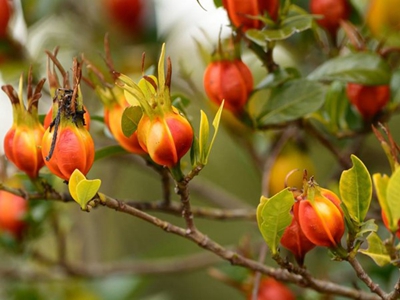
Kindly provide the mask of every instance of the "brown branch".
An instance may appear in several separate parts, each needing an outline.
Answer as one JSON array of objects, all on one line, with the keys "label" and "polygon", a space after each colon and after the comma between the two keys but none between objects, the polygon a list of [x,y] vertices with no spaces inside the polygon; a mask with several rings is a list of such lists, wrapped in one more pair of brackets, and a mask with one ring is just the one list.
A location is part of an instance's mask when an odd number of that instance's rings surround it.
[{"label": "brown branch", "polygon": [[364,282],[372,292],[377,294],[378,295],[383,299],[387,299],[388,295],[379,287],[379,285],[374,282],[373,281],[365,271],[359,262],[355,257],[351,256],[350,255],[347,259],[347,260],[351,266],[352,266],[356,273],[358,278]]},{"label": "brown branch", "polygon": [[374,300],[381,299],[379,296],[355,289],[339,285],[329,281],[316,279],[311,277],[306,280],[303,276],[291,273],[287,270],[273,268],[245,257],[231,250],[225,248],[216,242],[210,239],[198,230],[188,232],[185,228],[179,227],[130,206],[125,203],[112,198],[105,195],[101,194],[101,199],[95,199],[109,208],[137,217],[158,227],[169,233],[177,235],[187,239],[195,243],[200,247],[212,252],[223,259],[229,261],[233,265],[241,266],[275,278],[278,280],[294,283],[301,286],[310,287],[321,293],[332,294],[355,299]]}]

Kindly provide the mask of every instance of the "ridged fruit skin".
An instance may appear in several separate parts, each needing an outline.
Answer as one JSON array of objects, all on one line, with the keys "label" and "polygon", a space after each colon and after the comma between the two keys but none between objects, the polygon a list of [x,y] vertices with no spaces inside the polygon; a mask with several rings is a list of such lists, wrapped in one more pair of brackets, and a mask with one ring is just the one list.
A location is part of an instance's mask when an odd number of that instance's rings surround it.
[{"label": "ridged fruit skin", "polygon": [[372,118],[381,110],[386,106],[390,99],[390,86],[388,85],[367,86],[365,85],[354,83],[348,83],[346,88],[346,92],[347,96],[350,101],[357,109],[364,119],[368,120]]},{"label": "ridged fruit skin", "polygon": [[122,147],[129,152],[142,155],[146,153],[139,144],[137,132],[136,130],[129,138],[125,136],[122,130],[121,123],[122,115],[124,111],[125,107],[130,105],[125,101],[127,105],[123,106],[117,102],[114,103],[105,108],[104,113],[104,119],[105,123],[109,130],[121,147]]},{"label": "ridged fruit skin", "polygon": [[351,8],[348,0],[310,0],[310,13],[318,15],[322,15],[325,17],[316,20],[319,25],[327,30],[330,34],[334,36],[339,28],[341,20],[346,20],[350,17]]},{"label": "ridged fruit skin", "polygon": [[221,60],[210,63],[205,70],[203,83],[206,93],[210,100],[219,105],[225,99],[224,107],[234,113],[241,113],[249,98],[249,96],[253,89],[254,83],[252,74],[248,66],[238,59],[233,60]]},{"label": "ridged fruit skin", "polygon": [[16,238],[20,238],[23,232],[26,227],[26,222],[24,221],[24,217],[28,209],[28,205],[27,201],[23,198],[10,193],[5,191],[0,191],[0,232],[7,232]]},{"label": "ridged fruit skin", "polygon": [[2,38],[6,36],[7,32],[8,24],[12,14],[12,8],[10,4],[11,2],[8,0],[0,0],[0,38]]},{"label": "ridged fruit skin", "polygon": [[[292,291],[282,283],[273,278],[269,277],[261,280],[259,286],[258,296],[257,300],[295,300],[296,298]],[[248,300],[252,300],[252,292],[247,297]]]},{"label": "ridged fruit skin", "polygon": [[21,123],[16,125],[15,122],[5,136],[4,141],[4,151],[7,158],[12,162],[13,162],[18,169],[24,172],[31,178],[37,178],[39,171],[44,165],[40,147],[44,131],[43,126],[37,122],[32,127]]},{"label": "ridged fruit skin", "polygon": [[[45,116],[43,123],[44,129],[47,129],[50,125],[54,118],[53,113],[53,106],[51,106],[49,110]],[[90,115],[88,111],[85,106],[83,106],[85,111],[84,117],[85,121],[85,123],[84,127],[88,130],[90,130],[90,126],[91,120]]]},{"label": "ridged fruit skin", "polygon": [[249,29],[261,29],[264,25],[263,21],[253,19],[246,16],[264,16],[266,12],[272,19],[272,20],[276,21],[278,17],[279,7],[280,5],[279,0],[245,0],[247,1],[239,0],[223,0],[222,3],[227,12],[232,24],[237,28],[239,28],[243,31],[247,31]]},{"label": "ridged fruit skin", "polygon": [[315,247],[315,244],[310,241],[305,235],[301,229],[299,224],[296,218],[293,218],[291,223],[285,230],[280,241],[282,245],[291,252],[295,256],[296,260],[299,264],[299,265],[303,265],[305,254],[311,250]]},{"label": "ridged fruit skin", "polygon": [[332,192],[328,190],[315,188],[317,189],[313,201],[307,196],[299,196],[297,201],[293,207],[294,216],[297,220],[304,234],[310,241],[316,245],[332,248],[336,248],[339,244],[345,230],[345,226],[343,212],[340,206],[340,199]]},{"label": "ridged fruit skin", "polygon": [[147,152],[152,160],[158,164],[169,167],[175,166],[179,161],[188,151],[191,147],[193,140],[193,130],[188,120],[175,109],[171,111],[167,112],[162,116],[156,115],[151,119],[148,115],[143,115],[138,125],[137,131],[139,143],[143,150]]},{"label": "ridged fruit skin", "polygon": [[85,128],[76,126],[76,125],[72,123],[67,125],[62,124],[59,128],[53,154],[49,160],[46,160],[46,156],[49,154],[55,130],[47,129],[43,137],[42,144],[42,154],[46,165],[53,174],[67,181],[75,169],[79,169],[85,176],[88,173],[94,161],[95,148],[93,140],[89,132]]}]

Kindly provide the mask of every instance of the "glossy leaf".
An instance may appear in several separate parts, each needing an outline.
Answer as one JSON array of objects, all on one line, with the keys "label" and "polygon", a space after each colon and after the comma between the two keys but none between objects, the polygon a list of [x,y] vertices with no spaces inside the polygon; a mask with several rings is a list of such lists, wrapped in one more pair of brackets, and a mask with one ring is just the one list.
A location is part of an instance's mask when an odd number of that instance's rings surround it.
[{"label": "glossy leaf", "polygon": [[320,108],[324,102],[325,89],[323,85],[317,82],[301,79],[299,80],[292,80],[275,89],[266,105],[263,109],[261,114],[258,117],[258,124],[261,125],[277,124],[295,120],[310,114]]},{"label": "glossy leaf", "polygon": [[324,114],[323,119],[327,124],[331,132],[336,132],[340,129],[347,129],[348,125],[346,121],[346,113],[350,105],[348,100],[346,99],[345,94],[344,84],[338,81],[334,81],[330,86],[326,94],[325,107],[326,117]]},{"label": "glossy leaf", "polygon": [[329,60],[321,65],[308,76],[308,79],[314,80],[329,81],[338,80],[340,81],[351,82],[368,85],[378,85],[389,84],[391,77],[391,71],[389,65],[378,54],[369,52],[360,52],[358,53],[354,53],[344,56],[339,56]]},{"label": "glossy leaf", "polygon": [[390,179],[386,174],[382,175],[377,173],[372,176],[373,181],[376,194],[382,211],[384,211],[388,221],[389,227],[392,232],[395,232],[397,229],[397,225],[398,224],[393,221],[392,214],[388,205],[386,194],[388,184]]},{"label": "glossy leaf", "polygon": [[289,226],[292,219],[290,212],[294,202],[293,194],[287,189],[285,189],[268,199],[262,196],[259,204],[257,208],[257,221],[259,229],[270,250],[273,255],[277,254],[280,240],[287,226]]},{"label": "glossy leaf", "polygon": [[389,255],[385,247],[385,246],[379,236],[374,232],[372,232],[367,238],[368,244],[368,248],[359,250],[359,252],[364,254],[368,256],[374,260],[377,265],[382,266],[386,265],[386,264],[390,263],[391,260]]},{"label": "glossy leaf", "polygon": [[139,107],[141,106],[132,106],[125,108],[121,119],[121,125],[123,133],[126,137],[130,137],[136,130],[143,113],[141,108]]},{"label": "glossy leaf", "polygon": [[91,180],[87,180],[85,176],[77,168],[72,174],[69,181],[68,186],[71,196],[80,206],[82,210],[87,210],[87,203],[95,196],[99,189],[102,182],[98,179]]},{"label": "glossy leaf", "polygon": [[[300,11],[296,6],[292,5],[290,15],[282,21],[279,28],[275,29],[265,29],[261,30],[251,29],[246,31],[246,36],[251,40],[261,46],[265,46],[267,41],[275,41],[284,40],[296,33],[304,31],[312,27],[313,23],[314,16],[306,14],[302,10],[300,15],[299,13]],[[293,10],[296,8],[296,12]]]},{"label": "glossy leaf", "polygon": [[370,219],[365,222],[364,221],[360,227],[359,226],[358,232],[356,236],[356,238],[362,239],[363,236],[372,232],[377,232],[378,228],[378,225],[376,224],[374,219]]},{"label": "glossy leaf", "polygon": [[399,203],[400,195],[400,168],[397,168],[396,170],[391,176],[387,186],[386,196],[388,208],[391,214],[391,220],[392,224],[388,223],[391,225],[390,228],[392,231],[396,231],[398,228],[397,224],[400,219],[400,207]]},{"label": "glossy leaf", "polygon": [[372,197],[372,184],[370,174],[362,161],[352,154],[351,158],[353,165],[350,169],[342,172],[339,184],[341,199],[347,210],[352,220],[357,224],[361,224],[364,220],[367,213],[368,212]]}]

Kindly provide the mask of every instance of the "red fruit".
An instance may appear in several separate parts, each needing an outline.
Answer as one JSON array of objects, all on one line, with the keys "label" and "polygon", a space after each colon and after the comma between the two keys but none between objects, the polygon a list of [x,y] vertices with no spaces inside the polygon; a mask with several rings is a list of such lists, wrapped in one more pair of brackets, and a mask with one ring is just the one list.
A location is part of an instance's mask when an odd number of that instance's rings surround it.
[{"label": "red fruit", "polygon": [[[44,78],[40,81],[37,87],[33,90],[31,79],[31,72],[29,72],[28,79],[27,107],[26,108],[24,102],[13,88],[9,85],[2,86],[3,91],[6,93],[11,101],[13,110],[13,125],[6,134],[4,140],[4,151],[7,158],[16,165],[16,167],[27,174],[31,178],[37,178],[39,170],[43,167],[44,163],[42,158],[40,145],[44,132],[44,128],[40,123],[38,117],[38,102],[41,96],[41,89],[44,83]],[[22,86],[22,76],[20,83]]]},{"label": "red fruit", "polygon": [[23,198],[10,193],[5,191],[0,191],[0,232],[4,231],[10,233],[16,238],[20,238],[26,225],[25,221],[23,219],[27,211],[28,206],[27,201]]},{"label": "red fruit", "polygon": [[[258,296],[257,300],[294,300],[296,299],[294,294],[292,293],[290,289],[285,286],[285,285],[278,281],[273,278],[266,278],[261,280],[259,287]],[[249,300],[253,299],[252,298],[252,294],[250,293],[247,298]]]},{"label": "red fruit", "polygon": [[118,102],[113,103],[110,107],[106,107],[104,111],[104,119],[107,126],[111,133],[120,145],[126,150],[132,153],[141,154],[146,153],[140,145],[138,139],[138,135],[136,130],[129,138],[125,136],[122,130],[121,123],[122,115],[125,108],[130,105],[125,101],[125,106],[120,105]]},{"label": "red fruit", "polygon": [[204,78],[204,87],[207,94],[210,99],[217,104],[220,105],[223,99],[225,101],[224,106],[231,111],[238,114],[242,111],[249,98],[249,96],[253,89],[253,77],[251,72],[247,65],[246,65],[239,59],[232,60],[234,61],[226,60],[216,61],[209,64],[205,71]]},{"label": "red fruit", "polygon": [[193,140],[193,130],[188,120],[175,109],[172,111],[167,113],[163,116],[155,115],[152,120],[147,115],[143,115],[138,125],[137,131],[138,135],[138,139],[141,146],[149,155],[153,161],[160,165],[171,167],[175,166],[191,147]]},{"label": "red fruit", "polygon": [[272,19],[276,21],[278,16],[279,6],[279,0],[245,0],[247,1],[239,0],[223,0],[223,7],[227,10],[229,18],[234,26],[244,31],[251,29],[260,29],[266,25],[260,20],[253,19],[248,16],[263,16],[267,13]]},{"label": "red fruit", "polygon": [[350,14],[351,8],[347,0],[310,0],[310,13],[318,15],[322,15],[324,18],[316,20],[319,25],[324,28],[334,37],[340,26],[340,21],[348,19]]},{"label": "red fruit", "polygon": [[293,218],[291,224],[286,228],[280,241],[282,245],[291,252],[292,252],[296,259],[299,265],[303,265],[305,255],[309,251],[315,247],[315,244],[310,241],[305,235],[301,229],[299,224],[295,218]]},{"label": "red fruit", "polygon": [[94,147],[94,143],[88,131],[83,127],[78,127],[73,123],[71,124],[61,125],[58,129],[57,138],[55,144],[54,151],[50,159],[47,160],[51,147],[55,130],[47,129],[43,137],[42,144],[42,154],[46,165],[52,173],[61,178],[68,181],[71,175],[75,169],[79,169],[85,176],[88,173],[94,161],[94,155],[95,151]]},{"label": "red fruit", "polygon": [[352,104],[355,106],[364,119],[368,120],[372,118],[389,102],[390,96],[390,89],[389,85],[368,86],[360,84],[354,83],[348,83],[346,90],[347,96]]},{"label": "red fruit", "polygon": [[12,12],[11,2],[8,0],[0,0],[0,38],[5,37],[7,32],[8,25]]},{"label": "red fruit", "polygon": [[[307,191],[308,195],[304,195],[297,197],[298,201],[293,206],[294,216],[297,220],[304,234],[310,241],[316,245],[333,248],[338,246],[343,235],[345,228],[343,216],[343,212],[339,205],[341,200],[332,192],[328,190],[319,188],[315,186],[309,186]],[[310,192],[315,195],[312,200],[309,196]]]},{"label": "red fruit", "polygon": [[141,29],[142,23],[142,16],[144,12],[144,8],[142,0],[104,0],[104,4],[105,10],[115,23],[117,24],[128,33],[134,34]]}]

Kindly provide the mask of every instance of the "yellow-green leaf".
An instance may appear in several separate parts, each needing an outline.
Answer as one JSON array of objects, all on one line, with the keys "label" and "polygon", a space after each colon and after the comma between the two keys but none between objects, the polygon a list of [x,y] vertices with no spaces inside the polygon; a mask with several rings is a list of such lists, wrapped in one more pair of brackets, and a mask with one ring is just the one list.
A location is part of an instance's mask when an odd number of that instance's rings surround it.
[{"label": "yellow-green leaf", "polygon": [[200,126],[199,133],[199,152],[200,162],[203,163],[206,161],[207,154],[208,150],[209,127],[209,122],[206,114],[201,110]]},{"label": "yellow-green leaf", "polygon": [[361,160],[352,154],[351,159],[354,166],[348,170],[342,172],[339,185],[341,200],[346,207],[351,219],[355,222],[356,225],[360,225],[363,221],[369,209],[372,197],[372,183],[370,175],[367,169]]},{"label": "yellow-green leaf", "polygon": [[392,231],[396,231],[398,228],[398,222],[400,219],[400,204],[399,206],[400,200],[400,168],[397,168],[396,170],[391,176],[388,182],[387,187],[386,196],[388,208],[389,212],[390,210],[391,218],[391,227],[390,227]]},{"label": "yellow-green leaf", "polygon": [[384,212],[387,218],[390,230],[394,233],[397,229],[397,223],[393,222],[393,219],[392,214],[387,201],[387,187],[390,179],[385,173],[384,175],[376,173],[372,176],[375,189],[379,203],[381,208]]},{"label": "yellow-green leaf", "polygon": [[80,170],[76,169],[75,169],[73,173],[71,175],[68,184],[69,191],[71,196],[74,200],[78,202],[77,187],[77,186],[81,181],[86,179],[82,172]]},{"label": "yellow-green leaf", "polygon": [[78,183],[76,191],[77,191],[78,199],[77,203],[78,202],[83,210],[86,210],[87,206],[87,203],[95,196],[99,189],[101,185],[101,181],[100,179],[88,180],[85,179]]},{"label": "yellow-green leaf", "polygon": [[368,248],[366,249],[360,249],[359,252],[363,254],[368,256],[374,260],[377,265],[382,266],[386,265],[386,264],[390,263],[391,260],[389,255],[385,247],[385,246],[380,238],[375,232],[371,232],[367,238],[368,244]]},{"label": "yellow-green leaf", "polygon": [[136,130],[143,113],[141,108],[139,107],[141,106],[131,106],[124,109],[121,120],[121,125],[123,133],[126,137],[130,137]]},{"label": "yellow-green leaf", "polygon": [[257,221],[259,229],[270,250],[273,255],[277,254],[280,240],[287,226],[289,226],[292,219],[290,212],[294,202],[294,198],[292,193],[287,189],[285,189],[268,199],[262,196],[257,211]]},{"label": "yellow-green leaf", "polygon": [[101,184],[101,180],[97,179],[91,180],[87,180],[85,176],[77,169],[72,173],[69,181],[68,186],[71,197],[80,205],[81,209],[86,210],[88,202],[95,196],[99,189]]}]

